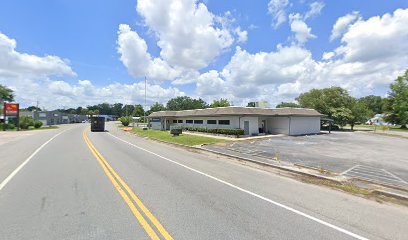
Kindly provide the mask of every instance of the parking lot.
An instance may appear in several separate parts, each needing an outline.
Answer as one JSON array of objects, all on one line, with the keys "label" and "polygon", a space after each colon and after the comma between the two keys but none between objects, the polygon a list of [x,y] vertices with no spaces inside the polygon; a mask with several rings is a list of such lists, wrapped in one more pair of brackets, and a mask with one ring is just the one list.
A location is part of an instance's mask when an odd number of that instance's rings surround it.
[{"label": "parking lot", "polygon": [[336,174],[384,183],[408,187],[408,140],[394,137],[378,135],[366,132],[335,132],[331,134],[292,137],[294,136],[272,136],[271,138],[240,142],[234,142],[228,143],[224,146],[217,146],[213,145],[205,146],[205,148],[226,153],[247,157],[260,158],[271,161],[279,160],[295,164],[313,168],[324,169]]}]

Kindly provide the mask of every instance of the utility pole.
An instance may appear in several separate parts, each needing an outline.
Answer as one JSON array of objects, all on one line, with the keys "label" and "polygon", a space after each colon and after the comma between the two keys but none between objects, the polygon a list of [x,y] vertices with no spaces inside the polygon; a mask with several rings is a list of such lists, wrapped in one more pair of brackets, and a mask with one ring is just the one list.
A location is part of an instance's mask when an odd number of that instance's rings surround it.
[{"label": "utility pole", "polygon": [[145,75],[145,94],[144,109],[144,122],[146,125],[146,90],[147,80]]}]

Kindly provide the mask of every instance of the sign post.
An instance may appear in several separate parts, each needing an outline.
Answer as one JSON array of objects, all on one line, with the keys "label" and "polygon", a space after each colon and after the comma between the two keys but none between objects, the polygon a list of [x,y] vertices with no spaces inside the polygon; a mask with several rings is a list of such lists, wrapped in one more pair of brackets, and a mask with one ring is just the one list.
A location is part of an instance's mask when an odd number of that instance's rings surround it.
[{"label": "sign post", "polygon": [[9,118],[6,117],[9,117],[16,118],[16,125],[18,132],[19,130],[19,104],[17,103],[5,103],[4,106],[4,118],[5,120]]}]

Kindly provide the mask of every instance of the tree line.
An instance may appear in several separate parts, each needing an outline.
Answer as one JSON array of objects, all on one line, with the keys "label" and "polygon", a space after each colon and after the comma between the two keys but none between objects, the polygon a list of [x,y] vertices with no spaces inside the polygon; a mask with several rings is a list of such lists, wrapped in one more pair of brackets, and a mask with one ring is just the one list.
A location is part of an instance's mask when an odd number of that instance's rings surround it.
[{"label": "tree line", "polygon": [[348,91],[340,87],[333,87],[321,89],[313,89],[308,92],[301,94],[295,99],[297,103],[291,102],[283,102],[277,105],[276,108],[287,107],[293,107],[312,108],[334,120],[334,123],[341,126],[348,124],[353,128],[356,123],[364,123],[376,114],[384,114],[386,121],[394,124],[401,125],[401,128],[405,128],[408,123],[408,69],[404,74],[398,77],[394,82],[390,84],[390,90],[386,98],[379,96],[371,95],[359,98],[356,98],[349,95]]}]

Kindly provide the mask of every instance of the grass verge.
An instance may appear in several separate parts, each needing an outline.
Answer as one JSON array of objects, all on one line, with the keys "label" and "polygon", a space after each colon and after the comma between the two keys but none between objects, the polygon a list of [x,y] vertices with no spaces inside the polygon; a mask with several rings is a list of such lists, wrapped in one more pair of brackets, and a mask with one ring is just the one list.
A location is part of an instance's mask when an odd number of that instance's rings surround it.
[{"label": "grass verge", "polygon": [[[58,129],[58,126],[44,126],[40,128],[29,127],[31,128],[25,129],[21,129],[18,131],[26,131],[41,130],[57,129]],[[17,128],[13,128],[15,129],[8,129],[5,131],[17,131]],[[0,131],[3,131],[2,128]]]},{"label": "grass verge", "polygon": [[[375,128],[378,131],[382,131],[384,127],[385,129],[386,130],[393,131],[397,131],[408,132],[408,128],[400,128],[400,126],[384,126],[366,125],[355,125],[354,128],[365,128],[374,130]],[[346,125],[349,126],[351,125]]]},{"label": "grass verge", "polygon": [[374,199],[376,201],[380,203],[383,202],[389,202],[405,206],[408,206],[408,201],[387,196],[375,193],[376,192],[369,189],[368,189],[356,186],[351,183],[345,183],[341,184],[330,181],[308,177],[303,176],[298,178],[299,179],[303,182],[312,184],[325,186],[334,189],[340,190],[346,192],[366,198],[370,199]]},{"label": "grass verge", "polygon": [[380,135],[392,137],[395,137],[404,139],[408,139],[408,137],[403,136],[395,134],[385,133],[376,132],[375,134]]},{"label": "grass verge", "polygon": [[147,137],[153,139],[159,140],[171,143],[179,144],[183,145],[190,146],[205,144],[211,144],[225,142],[228,140],[219,139],[208,137],[183,134],[179,136],[172,137],[174,136],[169,133],[169,131],[163,131],[148,129],[150,130],[144,130],[141,128],[136,128],[136,127],[132,129],[132,132],[139,136],[143,137]]}]

